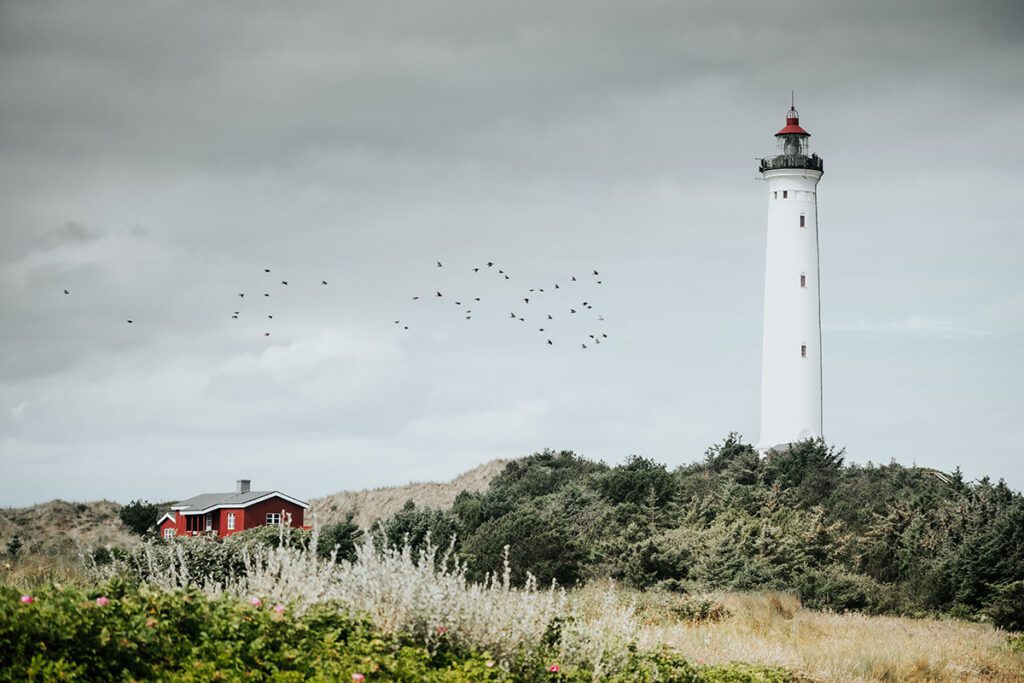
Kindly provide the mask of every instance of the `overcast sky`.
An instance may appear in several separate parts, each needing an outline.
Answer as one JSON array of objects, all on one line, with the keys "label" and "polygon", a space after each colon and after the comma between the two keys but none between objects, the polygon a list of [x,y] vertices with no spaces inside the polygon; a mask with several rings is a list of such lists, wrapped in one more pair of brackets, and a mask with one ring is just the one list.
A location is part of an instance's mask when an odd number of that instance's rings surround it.
[{"label": "overcast sky", "polygon": [[754,159],[772,153],[792,91],[826,172],[819,186],[826,438],[858,463],[891,461],[990,476],[1024,488],[1024,205],[1024,10],[1019,2],[490,2],[355,3],[0,2],[0,505],[20,505],[52,499],[168,500],[231,487],[239,477],[304,498],[355,488],[448,478],[483,462],[557,447],[615,464],[634,452],[674,466],[692,462],[733,430],[757,442],[766,196]]}]

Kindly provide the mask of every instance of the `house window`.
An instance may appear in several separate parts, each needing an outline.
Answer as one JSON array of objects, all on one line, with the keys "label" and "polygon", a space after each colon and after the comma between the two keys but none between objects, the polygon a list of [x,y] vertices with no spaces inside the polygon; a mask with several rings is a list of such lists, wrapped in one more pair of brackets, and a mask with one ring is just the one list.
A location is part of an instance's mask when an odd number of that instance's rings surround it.
[{"label": "house window", "polygon": [[788,197],[788,191],[783,190],[783,199],[789,198]]},{"label": "house window", "polygon": [[805,343],[801,345],[801,357],[806,359],[807,355],[807,344]]},{"label": "house window", "polygon": [[281,513],[266,513],[266,524],[271,525],[279,525],[281,522]]},{"label": "house window", "polygon": [[212,513],[206,513],[205,518],[205,531],[212,531],[213,526],[212,517]]},{"label": "house window", "polygon": [[799,218],[799,225],[802,229],[806,227],[805,216],[804,214],[801,214]]},{"label": "house window", "polygon": [[807,285],[806,280],[806,275],[802,273],[800,276],[800,287],[805,288],[806,288]]},{"label": "house window", "polygon": [[163,537],[166,539],[170,539],[174,537],[175,533],[175,528],[165,528],[163,532]]},{"label": "house window", "polygon": [[227,530],[235,530],[235,513],[228,513],[227,518]]}]

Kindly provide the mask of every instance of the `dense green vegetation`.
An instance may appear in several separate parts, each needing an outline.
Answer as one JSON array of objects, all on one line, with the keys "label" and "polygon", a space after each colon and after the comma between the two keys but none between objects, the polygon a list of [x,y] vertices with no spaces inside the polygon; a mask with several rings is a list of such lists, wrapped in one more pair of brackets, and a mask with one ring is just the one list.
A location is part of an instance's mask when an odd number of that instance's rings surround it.
[{"label": "dense green vegetation", "polygon": [[[186,682],[243,680],[288,682],[313,681],[431,681],[462,682],[527,680],[536,681],[592,681],[593,671],[559,663],[556,647],[545,648],[513,670],[504,668],[486,653],[457,647],[441,628],[430,646],[407,635],[381,633],[367,620],[350,614],[343,605],[323,603],[300,615],[292,615],[287,605],[229,598],[209,599],[197,591],[165,591],[114,582],[92,591],[50,588],[32,596],[21,596],[11,588],[0,588],[0,681],[87,681],[156,680]],[[783,682],[793,680],[789,673],[778,669],[741,665],[698,667],[670,651],[634,652],[621,672],[602,680],[621,681],[736,682],[740,681]]]},{"label": "dense green vegetation", "polygon": [[734,435],[708,450],[702,462],[668,471],[665,466],[637,456],[614,468],[567,453],[547,451],[510,462],[485,493],[462,493],[449,511],[407,508],[377,525],[377,532],[393,542],[421,543],[429,530],[436,542],[456,534],[458,550],[477,577],[501,564],[506,544],[516,580],[530,572],[542,582],[556,580],[564,586],[608,575],[635,587],[680,590],[778,590],[796,592],[808,607],[910,614],[945,613],[968,618],[987,618],[1007,629],[1024,631],[1024,498],[1001,482],[965,482],[958,471],[950,475],[896,465],[844,465],[843,453],[818,441],[808,441],[765,459]]},{"label": "dense green vegetation", "polygon": [[119,517],[126,528],[141,536],[155,530],[157,519],[160,513],[160,508],[155,504],[137,499],[120,508]]}]

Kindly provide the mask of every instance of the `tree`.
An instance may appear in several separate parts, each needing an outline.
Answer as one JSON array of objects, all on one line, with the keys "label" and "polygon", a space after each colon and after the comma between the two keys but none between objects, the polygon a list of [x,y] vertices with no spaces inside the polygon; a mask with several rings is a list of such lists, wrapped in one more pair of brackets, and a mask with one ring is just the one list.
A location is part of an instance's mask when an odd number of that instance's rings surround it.
[{"label": "tree", "polygon": [[318,555],[328,559],[337,548],[336,560],[352,561],[356,559],[356,545],[363,532],[354,521],[354,512],[349,512],[344,521],[327,526],[320,530],[317,549]]},{"label": "tree", "polygon": [[19,534],[15,533],[8,541],[6,550],[8,554],[12,559],[16,559],[19,551],[23,544],[22,540]]},{"label": "tree", "polygon": [[120,518],[124,525],[134,533],[141,536],[155,528],[159,512],[157,505],[137,499],[122,507],[119,513]]}]

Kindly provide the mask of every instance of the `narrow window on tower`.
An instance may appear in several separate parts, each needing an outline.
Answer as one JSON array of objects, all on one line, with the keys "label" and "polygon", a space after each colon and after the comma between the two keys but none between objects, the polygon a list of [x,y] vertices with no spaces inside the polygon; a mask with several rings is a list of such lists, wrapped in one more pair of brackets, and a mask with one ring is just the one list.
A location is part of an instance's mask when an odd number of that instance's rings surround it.
[{"label": "narrow window on tower", "polygon": [[807,344],[805,343],[801,345],[801,357],[806,359],[807,355]]},{"label": "narrow window on tower", "polygon": [[788,191],[783,190],[783,199],[789,198],[788,197]]},{"label": "narrow window on tower", "polygon": [[778,192],[776,191],[774,192],[773,193],[773,198],[776,199],[777,199]]},{"label": "narrow window on tower", "polygon": [[800,278],[800,287],[802,288],[806,288],[807,284],[806,278],[806,274],[801,273]]},{"label": "narrow window on tower", "polygon": [[805,215],[801,214],[799,218],[799,225],[802,229],[806,227]]}]

